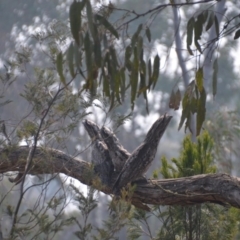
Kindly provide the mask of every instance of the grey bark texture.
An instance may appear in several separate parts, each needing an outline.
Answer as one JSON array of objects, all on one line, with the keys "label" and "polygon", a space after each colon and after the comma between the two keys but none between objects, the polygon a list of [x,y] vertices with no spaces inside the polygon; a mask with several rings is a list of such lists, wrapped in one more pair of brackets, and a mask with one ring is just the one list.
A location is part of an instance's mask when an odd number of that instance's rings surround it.
[{"label": "grey bark texture", "polygon": [[[190,205],[200,203],[212,203],[228,205],[238,208],[240,208],[240,179],[223,173],[217,174],[206,174],[189,177],[173,179],[158,179],[135,182],[136,186],[136,189],[129,201],[141,208],[146,210],[147,208],[145,204],[162,205]],[[92,186],[106,194],[113,194],[112,189],[112,185],[115,183],[118,173],[114,172],[111,179],[111,185],[110,187],[103,185],[94,185],[94,180],[97,176],[93,173],[91,164],[81,159],[70,156],[59,150],[42,148],[38,147],[33,158],[33,163],[29,173],[34,175],[41,174],[46,174],[63,173],[78,180],[84,184]],[[24,172],[26,161],[29,151],[28,147],[10,147],[0,149],[0,173],[3,174],[10,171],[15,171]]]}]

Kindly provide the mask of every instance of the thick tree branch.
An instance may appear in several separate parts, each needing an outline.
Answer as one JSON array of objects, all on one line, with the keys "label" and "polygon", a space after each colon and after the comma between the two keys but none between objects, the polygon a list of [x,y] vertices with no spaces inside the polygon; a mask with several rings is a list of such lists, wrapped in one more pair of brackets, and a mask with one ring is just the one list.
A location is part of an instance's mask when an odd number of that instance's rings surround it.
[{"label": "thick tree branch", "polygon": [[[208,202],[213,203],[230,205],[237,208],[240,208],[240,179],[226,174],[204,174],[190,177],[174,179],[163,179],[143,181],[137,181],[135,182],[137,186],[132,198],[133,203],[139,203],[140,208],[144,208],[144,204],[165,205],[189,205]],[[89,186],[93,184],[95,177],[93,173],[91,165],[85,161],[68,155],[58,150],[50,149],[37,148],[33,160],[31,168],[29,171],[30,174],[44,174],[63,173],[76,179]],[[0,173],[5,173],[11,171],[15,171],[24,172],[27,158],[30,149],[26,147],[12,147],[10,148],[5,148],[0,150]],[[102,187],[93,185],[99,190],[107,194],[112,194],[112,190],[111,187]],[[117,173],[112,176],[111,184],[114,184],[117,174]]]}]

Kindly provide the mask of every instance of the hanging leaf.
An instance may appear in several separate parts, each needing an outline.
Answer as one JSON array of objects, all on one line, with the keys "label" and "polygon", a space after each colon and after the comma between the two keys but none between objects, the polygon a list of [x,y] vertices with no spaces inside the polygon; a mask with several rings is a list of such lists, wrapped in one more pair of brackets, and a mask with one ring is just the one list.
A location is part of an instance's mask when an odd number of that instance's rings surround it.
[{"label": "hanging leaf", "polygon": [[151,82],[152,70],[151,59],[149,59],[148,64],[148,87],[149,89],[152,83]]},{"label": "hanging leaf", "polygon": [[115,91],[115,95],[117,100],[121,105],[120,94],[121,77],[121,73],[119,71],[119,65],[118,63],[116,51],[114,47],[112,45],[109,49],[110,57],[111,57],[112,73],[111,71],[112,77],[112,82],[114,82],[114,87],[113,91]]},{"label": "hanging leaf", "polygon": [[94,50],[95,62],[97,66],[97,67],[101,67],[102,57],[101,49],[101,45],[100,41],[94,41]]},{"label": "hanging leaf", "polygon": [[217,16],[214,17],[215,28],[216,32],[216,36],[219,37],[219,25]]},{"label": "hanging leaf", "polygon": [[205,119],[206,107],[205,108],[206,100],[206,93],[204,88],[203,86],[203,90],[200,93],[200,98],[198,99],[197,110],[197,124],[196,135],[198,136],[200,133],[203,123]]},{"label": "hanging leaf", "polygon": [[[185,92],[182,102],[182,112],[181,119],[179,125],[178,130],[180,130],[184,122],[185,122],[185,133],[187,128],[192,132],[191,125],[191,111],[193,107],[192,106],[192,101],[194,101],[193,93],[195,88],[195,82],[193,79],[193,81],[189,83]],[[185,121],[186,119],[186,123]]]},{"label": "hanging leaf", "polygon": [[142,60],[140,66],[140,83],[138,93],[138,98],[142,92],[143,94],[145,99],[146,95],[147,86],[146,83],[146,64],[144,60]]},{"label": "hanging leaf", "polygon": [[141,59],[140,68],[140,84],[138,94],[138,98],[142,92],[143,94],[143,96],[146,102],[146,109],[147,113],[149,112],[148,108],[148,104],[147,91],[148,88],[146,84],[146,64],[143,58]]},{"label": "hanging leaf", "polygon": [[212,86],[213,96],[215,96],[217,92],[217,82],[218,66],[218,60],[217,57],[214,61],[213,66],[213,73]]},{"label": "hanging leaf", "polygon": [[175,98],[175,108],[173,109],[178,110],[180,105],[181,99],[181,93],[179,89],[176,91]]},{"label": "hanging leaf", "polygon": [[93,80],[95,79],[96,75],[96,69],[94,69],[93,58],[92,60],[93,48],[93,44],[91,40],[90,39],[89,33],[87,32],[84,39],[84,43],[85,55],[87,71],[87,78],[85,86],[85,90],[86,89],[90,90],[91,94],[94,95],[94,90],[95,88]]},{"label": "hanging leaf", "polygon": [[196,40],[200,40],[201,38],[203,28],[204,20],[203,16],[204,15],[200,14],[197,19],[197,20],[194,25],[194,30],[195,38]]},{"label": "hanging leaf", "polygon": [[205,31],[208,31],[212,26],[214,22],[214,16],[215,16],[213,12],[211,11],[209,15],[208,21],[206,26]]},{"label": "hanging leaf", "polygon": [[196,85],[195,84],[195,80],[192,80],[188,85],[186,90],[186,94],[191,97],[193,96],[193,93]]},{"label": "hanging leaf", "polygon": [[240,36],[240,29],[238,29],[235,33],[234,40],[238,39]]},{"label": "hanging leaf", "polygon": [[111,102],[108,112],[109,112],[114,108],[115,104],[115,93],[114,90],[111,94],[111,95],[110,99],[111,97]]},{"label": "hanging leaf", "polygon": [[[190,99],[189,98],[188,94],[185,93],[182,101],[182,113],[180,121],[178,128],[179,131],[181,129],[184,122],[191,117],[191,114],[189,104]],[[187,122],[189,122],[188,120],[186,123],[186,127],[187,127]],[[186,130],[186,128],[184,129]],[[190,130],[190,127],[189,128]]]},{"label": "hanging leaf", "polygon": [[198,41],[199,39],[200,41],[202,33],[203,27],[204,19],[202,14],[200,14],[197,19],[197,20],[194,25],[194,42],[196,47],[201,54],[202,52],[201,47]]},{"label": "hanging leaf", "polygon": [[137,46],[138,58],[141,58],[141,54],[143,53],[143,40],[142,36],[140,36],[138,37]]},{"label": "hanging leaf", "polygon": [[181,99],[181,94],[179,88],[176,92],[175,94],[174,90],[172,90],[169,102],[169,108],[171,109],[178,110],[180,105]]},{"label": "hanging leaf", "polygon": [[190,103],[190,110],[192,114],[195,114],[197,112],[198,100],[197,98],[193,97],[192,96]]},{"label": "hanging leaf", "polygon": [[132,54],[132,48],[129,44],[129,47],[128,45],[125,51],[125,67],[127,67],[128,71],[131,71],[131,63],[130,59]]},{"label": "hanging leaf", "polygon": [[110,97],[110,81],[109,72],[109,68],[108,66],[110,61],[109,60],[109,52],[106,52],[106,54],[103,60],[102,72],[103,78],[103,92],[105,96]]},{"label": "hanging leaf", "polygon": [[74,62],[74,48],[73,43],[71,43],[68,49],[67,55],[67,59],[69,68],[69,71],[73,79],[75,76],[74,65],[73,60]]},{"label": "hanging leaf", "polygon": [[57,70],[58,74],[60,78],[60,81],[65,85],[63,86],[67,87],[64,75],[63,74],[63,56],[61,51],[57,56],[56,62]]},{"label": "hanging leaf", "polygon": [[119,104],[121,104],[120,93],[121,76],[121,75],[119,71],[118,71],[114,74],[115,78],[114,76],[115,84],[115,90],[116,98]]},{"label": "hanging leaf", "polygon": [[90,32],[92,36],[95,41],[97,40],[97,31],[96,33],[97,28],[93,26],[95,25],[93,21],[93,17],[92,8],[90,1],[87,1],[86,4],[87,13],[88,25]]},{"label": "hanging leaf", "polygon": [[133,34],[131,42],[132,47],[134,47],[140,33],[142,29],[142,25],[143,26],[141,23],[138,27],[137,31]]},{"label": "hanging leaf", "polygon": [[118,39],[119,39],[119,35],[116,29],[112,26],[110,22],[106,21],[108,20],[102,16],[98,14],[96,14],[96,20],[97,20],[110,32]]},{"label": "hanging leaf", "polygon": [[85,51],[86,65],[88,73],[88,77],[90,77],[93,69],[92,68],[92,57],[93,49],[93,45],[88,32],[87,32],[84,39],[84,47]]},{"label": "hanging leaf", "polygon": [[153,88],[154,89],[159,76],[160,60],[160,59],[158,55],[157,53],[154,59],[153,70],[152,78]]},{"label": "hanging leaf", "polygon": [[193,32],[195,21],[193,17],[189,19],[187,26],[187,48],[190,55],[193,55],[193,53],[190,47],[192,43],[193,33]]},{"label": "hanging leaf", "polygon": [[202,50],[200,45],[198,41],[195,39],[194,43],[195,41],[195,45],[198,51],[202,54]]},{"label": "hanging leaf", "polygon": [[110,55],[112,59],[113,63],[112,61],[114,68],[115,66],[115,68],[119,66],[118,59],[117,61],[117,56],[115,48],[112,46],[109,48],[110,54]]},{"label": "hanging leaf", "polygon": [[121,98],[123,102],[125,98],[125,93],[126,89],[125,82],[126,81],[125,76],[125,68],[124,67],[120,69],[121,79]]},{"label": "hanging leaf", "polygon": [[74,53],[74,57],[76,65],[76,67],[77,67],[79,71],[81,71],[80,66],[82,66],[82,51],[78,48],[77,44],[74,44],[73,49]]},{"label": "hanging leaf", "polygon": [[137,50],[137,47],[134,47],[134,53],[133,66],[130,77],[131,89],[131,99],[132,111],[134,107],[134,104],[137,92],[138,80],[138,76],[139,62]]},{"label": "hanging leaf", "polygon": [[72,35],[78,46],[80,45],[79,34],[79,33],[81,26],[81,12],[83,9],[86,2],[87,1],[77,2],[75,1],[71,4],[69,12],[70,26],[71,31]]},{"label": "hanging leaf", "polygon": [[149,27],[147,27],[146,30],[146,35],[149,42],[151,42],[151,33]]},{"label": "hanging leaf", "polygon": [[199,91],[200,93],[202,91],[203,87],[203,68],[199,68],[196,73],[196,77],[195,75],[196,80],[196,84]]}]

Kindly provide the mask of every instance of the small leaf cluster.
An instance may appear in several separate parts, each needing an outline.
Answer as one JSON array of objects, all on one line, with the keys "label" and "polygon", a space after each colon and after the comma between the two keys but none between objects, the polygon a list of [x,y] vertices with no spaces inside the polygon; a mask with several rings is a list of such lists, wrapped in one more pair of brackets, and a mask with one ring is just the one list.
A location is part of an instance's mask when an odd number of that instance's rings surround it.
[{"label": "small leaf cluster", "polygon": [[[224,208],[220,206],[209,204],[203,204],[199,205],[198,204],[191,206],[186,206],[168,207],[164,209],[158,206],[155,211],[158,218],[162,221],[163,225],[159,231],[156,239],[210,239],[235,239],[236,235],[239,230],[239,210],[234,208]],[[179,159],[173,158],[171,165],[166,158],[162,158],[162,167],[160,171],[165,178],[176,178],[197,175],[195,174],[216,173],[216,167],[213,162],[213,152],[214,146],[213,141],[207,131],[204,131],[197,139],[196,143],[192,142],[189,136],[186,136],[183,142],[183,146]]]},{"label": "small leaf cluster", "polygon": [[78,209],[80,210],[81,214],[81,219],[74,218],[74,220],[77,225],[79,229],[79,230],[74,233],[78,238],[83,240],[88,238],[92,232],[93,227],[89,220],[90,213],[97,207],[97,201],[94,196],[95,192],[96,192],[93,188],[89,188],[88,191],[87,196],[83,196],[85,195],[77,188],[73,185],[71,185],[71,187],[75,193],[76,195],[75,199],[77,203]]},{"label": "small leaf cluster", "polygon": [[195,80],[194,80],[188,85],[182,101],[182,113],[181,118],[178,129],[181,129],[182,126],[185,121],[185,132],[187,128],[192,132],[193,130],[191,125],[191,121],[192,115],[196,113],[196,133],[197,137],[199,135],[202,128],[203,123],[205,119],[206,107],[206,92],[204,87],[203,72],[203,68],[199,68],[196,73]]},{"label": "small leaf cluster", "polygon": [[[147,90],[154,89],[159,76],[160,58],[156,53],[152,64],[151,58],[146,62],[144,55],[143,37],[142,33],[144,29],[143,23],[139,25],[136,31],[130,39],[130,43],[123,49],[124,53],[122,53],[118,42],[119,36],[119,31],[107,20],[115,7],[110,3],[107,8],[110,11],[94,11],[89,0],[84,0],[80,2],[75,1],[71,4],[69,12],[70,26],[71,31],[74,41],[69,46],[68,50],[64,54],[60,51],[56,59],[56,66],[60,80],[65,87],[67,85],[66,78],[64,74],[64,62],[68,63],[68,69],[73,79],[79,74],[86,81],[82,85],[82,90],[88,91],[93,96],[97,94],[98,87],[101,87],[103,95],[109,99],[110,103],[110,111],[117,101],[120,105],[125,99],[126,92],[130,87],[131,95],[131,105],[133,110],[136,98],[143,94],[147,107]],[[151,34],[150,30],[147,26],[144,31],[148,41],[151,41]],[[120,58],[124,55],[124,59]]]},{"label": "small leaf cluster", "polygon": [[31,237],[33,239],[45,239],[49,238],[54,239],[60,234],[61,234],[65,227],[73,224],[73,218],[66,219],[63,210],[63,205],[65,201],[65,196],[59,197],[58,199],[55,195],[46,205],[41,206],[36,204],[35,209],[28,209],[18,216],[18,224],[15,225],[12,231],[12,239],[18,238],[20,234],[23,238],[27,238]]},{"label": "small leaf cluster", "polygon": [[191,50],[191,46],[193,39],[193,34],[194,36],[194,42],[195,46],[200,53],[202,54],[202,49],[199,43],[199,40],[201,40],[202,32],[203,34],[203,28],[205,24],[205,31],[208,31],[214,24],[217,37],[219,36],[219,26],[218,19],[214,12],[209,10],[205,10],[195,17],[191,17],[188,22],[187,25],[187,48],[190,55],[194,55],[192,49]]},{"label": "small leaf cluster", "polygon": [[164,178],[174,178],[190,176],[207,173],[212,173],[216,172],[216,167],[213,163],[213,141],[207,131],[205,131],[197,138],[197,142],[195,144],[190,138],[190,136],[186,136],[183,141],[183,148],[181,153],[178,159],[174,158],[172,160],[173,165],[168,163],[167,159],[164,156],[162,159],[162,166],[160,171]]}]

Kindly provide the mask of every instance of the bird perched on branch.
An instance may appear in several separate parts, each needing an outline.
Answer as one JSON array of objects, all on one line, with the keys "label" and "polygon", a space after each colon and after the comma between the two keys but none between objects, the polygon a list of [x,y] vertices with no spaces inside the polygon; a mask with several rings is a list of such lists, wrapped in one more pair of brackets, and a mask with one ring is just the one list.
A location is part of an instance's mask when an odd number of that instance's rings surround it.
[{"label": "bird perched on branch", "polygon": [[111,177],[112,174],[114,170],[114,166],[111,159],[107,145],[105,143],[102,138],[100,134],[100,129],[97,124],[89,120],[85,120],[84,119],[83,124],[91,139],[92,143],[92,152],[91,161],[94,166],[94,170],[99,176],[103,184],[108,185],[109,185]]},{"label": "bird perched on branch", "polygon": [[109,150],[110,155],[116,171],[119,172],[121,171],[126,161],[130,156],[131,155],[121,144],[119,140],[116,136],[111,130],[104,126],[103,126],[100,131],[101,135]]},{"label": "bird perched on branch", "polygon": [[154,159],[157,149],[158,144],[170,121],[172,117],[166,114],[160,117],[152,126],[148,132],[144,141],[140,146],[135,149],[131,155],[127,160],[120,173],[113,187],[113,191],[115,194],[119,194],[120,189],[125,186],[129,183],[137,179],[143,175],[147,171],[151,164]]}]

